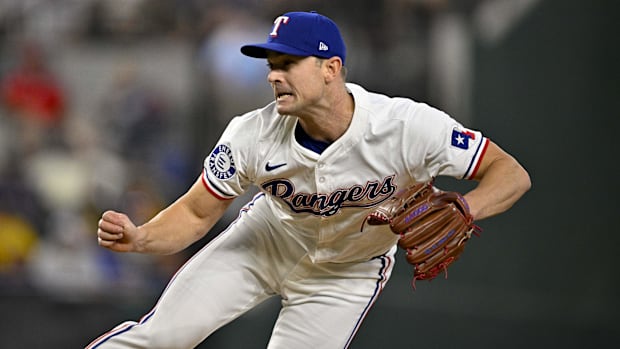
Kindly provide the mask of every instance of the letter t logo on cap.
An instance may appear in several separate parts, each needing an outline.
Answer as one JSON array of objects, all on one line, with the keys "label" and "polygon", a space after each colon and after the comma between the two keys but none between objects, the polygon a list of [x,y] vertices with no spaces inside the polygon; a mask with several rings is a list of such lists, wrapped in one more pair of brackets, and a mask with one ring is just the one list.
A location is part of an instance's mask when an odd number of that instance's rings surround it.
[{"label": "letter t logo on cap", "polygon": [[275,19],[274,24],[272,31],[269,35],[272,37],[277,37],[278,35],[278,33],[277,33],[282,23],[286,24],[288,22],[289,18],[288,16],[280,16]]}]

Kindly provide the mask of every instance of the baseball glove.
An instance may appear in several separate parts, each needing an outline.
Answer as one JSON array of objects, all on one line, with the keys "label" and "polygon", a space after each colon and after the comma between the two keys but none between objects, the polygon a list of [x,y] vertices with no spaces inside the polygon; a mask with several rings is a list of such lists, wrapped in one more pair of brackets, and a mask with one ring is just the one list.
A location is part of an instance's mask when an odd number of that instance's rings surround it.
[{"label": "baseball glove", "polygon": [[397,193],[391,198],[379,206],[367,216],[365,223],[372,225],[378,225],[389,224],[391,231],[401,236],[397,244],[407,252],[406,257],[408,262],[415,267],[412,283],[414,289],[416,280],[432,280],[442,271],[447,275],[447,269],[449,265],[459,258],[472,234],[478,235],[481,230],[478,226],[474,225],[467,203],[459,193],[442,191],[433,186],[433,180],[425,183],[419,183]]}]

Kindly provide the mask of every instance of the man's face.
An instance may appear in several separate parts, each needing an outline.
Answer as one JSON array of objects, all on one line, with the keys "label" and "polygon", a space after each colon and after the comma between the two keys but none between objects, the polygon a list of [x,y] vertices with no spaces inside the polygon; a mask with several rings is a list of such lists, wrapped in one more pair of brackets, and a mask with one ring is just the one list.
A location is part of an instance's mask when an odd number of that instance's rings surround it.
[{"label": "man's face", "polygon": [[267,58],[269,69],[268,80],[273,89],[277,108],[279,114],[288,115],[298,115],[304,112],[310,112],[310,108],[320,102],[324,92],[325,83],[323,71],[323,65],[320,60],[314,57],[303,57],[270,52]]}]

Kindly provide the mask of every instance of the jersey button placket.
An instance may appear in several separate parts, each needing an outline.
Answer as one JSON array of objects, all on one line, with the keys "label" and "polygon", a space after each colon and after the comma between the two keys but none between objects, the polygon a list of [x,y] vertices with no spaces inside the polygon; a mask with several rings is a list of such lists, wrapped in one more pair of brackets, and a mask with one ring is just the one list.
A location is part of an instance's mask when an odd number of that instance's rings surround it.
[{"label": "jersey button placket", "polygon": [[[326,185],[326,179],[323,173],[324,166],[324,162],[318,162],[315,166],[315,177],[317,192],[327,194],[329,191]],[[323,242],[325,237],[328,221],[327,217],[321,215],[319,222],[319,228],[317,234],[317,239],[316,243],[317,255],[320,256],[322,248],[324,244]]]},{"label": "jersey button placket", "polygon": [[323,172],[321,171],[324,167],[324,163],[322,162],[318,162],[316,165],[315,169],[315,173],[319,183],[323,183],[325,182],[325,178],[321,173]]},{"label": "jersey button placket", "polygon": [[319,184],[323,184],[327,181],[326,180],[325,176],[322,174],[324,166],[324,163],[319,161],[315,166],[315,178],[318,184],[317,183],[317,188],[318,188],[320,192],[324,192],[324,187]]}]

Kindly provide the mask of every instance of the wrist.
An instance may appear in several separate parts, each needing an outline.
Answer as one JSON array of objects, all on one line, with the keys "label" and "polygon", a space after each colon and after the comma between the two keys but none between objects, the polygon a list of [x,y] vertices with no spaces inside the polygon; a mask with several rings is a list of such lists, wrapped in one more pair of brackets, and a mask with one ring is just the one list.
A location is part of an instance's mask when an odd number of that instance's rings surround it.
[{"label": "wrist", "polygon": [[135,252],[140,253],[149,253],[148,247],[148,232],[147,228],[143,225],[136,227],[135,239],[133,244]]}]

